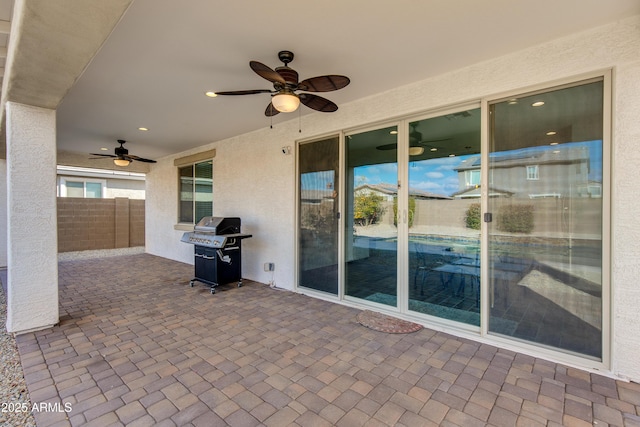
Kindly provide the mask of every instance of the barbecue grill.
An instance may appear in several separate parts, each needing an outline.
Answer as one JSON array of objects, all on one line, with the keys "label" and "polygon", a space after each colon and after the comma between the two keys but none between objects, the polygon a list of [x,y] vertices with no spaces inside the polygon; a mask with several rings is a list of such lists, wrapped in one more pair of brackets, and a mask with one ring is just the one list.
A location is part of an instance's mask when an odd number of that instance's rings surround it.
[{"label": "barbecue grill", "polygon": [[194,245],[194,262],[195,274],[189,283],[192,288],[196,281],[209,285],[211,289],[211,294],[215,294],[215,289],[218,285],[236,282],[238,287],[242,287],[241,248],[241,241],[253,235],[241,233],[241,219],[236,217],[216,217],[208,216],[202,218],[194,228],[194,232],[188,232],[183,234],[181,241]]}]

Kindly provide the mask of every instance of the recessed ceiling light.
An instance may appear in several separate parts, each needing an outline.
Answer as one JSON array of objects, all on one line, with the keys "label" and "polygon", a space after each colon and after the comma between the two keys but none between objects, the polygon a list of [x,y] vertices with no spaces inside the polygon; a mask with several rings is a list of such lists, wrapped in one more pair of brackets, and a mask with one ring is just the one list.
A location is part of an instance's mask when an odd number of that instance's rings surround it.
[{"label": "recessed ceiling light", "polygon": [[455,157],[455,154],[449,154],[449,157]]},{"label": "recessed ceiling light", "polygon": [[546,103],[543,101],[537,101],[531,104],[533,107],[537,107],[542,106]]},{"label": "recessed ceiling light", "polygon": [[100,150],[103,151],[108,151],[108,148],[104,147],[101,147]]},{"label": "recessed ceiling light", "polygon": [[394,135],[398,134],[398,131],[397,130],[394,130],[390,131],[391,136],[392,135]]},{"label": "recessed ceiling light", "polygon": [[547,134],[545,135],[550,136],[555,135],[558,133],[555,131],[549,131],[545,133]]},{"label": "recessed ceiling light", "polygon": [[510,99],[508,102],[509,105],[514,105],[518,103],[518,100],[514,98],[515,99]]},{"label": "recessed ceiling light", "polygon": [[138,130],[143,131],[148,131],[149,129],[145,127],[139,127]]},{"label": "recessed ceiling light", "polygon": [[430,150],[431,152],[435,152],[439,149],[435,148],[431,148]]},{"label": "recessed ceiling light", "polygon": [[206,93],[205,91],[205,95],[209,97],[217,97],[217,94],[215,92],[211,91],[207,91]]},{"label": "recessed ceiling light", "polygon": [[555,146],[559,144],[558,142],[551,142],[550,144],[551,146]]}]

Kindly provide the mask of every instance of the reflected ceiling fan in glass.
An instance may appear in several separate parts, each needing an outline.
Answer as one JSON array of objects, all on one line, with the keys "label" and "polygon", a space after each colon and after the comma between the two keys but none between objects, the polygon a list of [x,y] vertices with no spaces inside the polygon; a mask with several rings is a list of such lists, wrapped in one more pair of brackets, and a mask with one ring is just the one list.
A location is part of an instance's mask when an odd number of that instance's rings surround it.
[{"label": "reflected ceiling fan in glass", "polygon": [[[413,122],[408,125],[412,128],[409,134],[409,156],[415,156],[422,155],[427,147],[432,151],[437,151],[437,147],[431,145],[432,143],[450,140],[452,138],[447,138],[428,140],[424,141],[422,133],[417,130],[418,122]],[[390,144],[385,144],[375,147],[379,150],[392,150],[397,149],[397,143],[392,143]]]}]

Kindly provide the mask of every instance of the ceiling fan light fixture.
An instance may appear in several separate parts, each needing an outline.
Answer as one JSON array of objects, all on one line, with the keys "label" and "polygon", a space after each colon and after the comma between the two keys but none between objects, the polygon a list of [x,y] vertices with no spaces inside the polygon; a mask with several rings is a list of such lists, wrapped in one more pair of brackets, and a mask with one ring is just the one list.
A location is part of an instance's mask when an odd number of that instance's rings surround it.
[{"label": "ceiling fan light fixture", "polygon": [[410,156],[415,156],[420,155],[424,153],[424,147],[418,146],[413,146],[409,148],[409,152]]},{"label": "ceiling fan light fixture", "polygon": [[284,91],[273,96],[271,101],[275,109],[281,112],[286,113],[295,111],[299,107],[300,101],[299,97],[292,92],[288,91]]},{"label": "ceiling fan light fixture", "polygon": [[129,160],[122,158],[117,158],[113,160],[115,165],[123,167],[128,166],[130,162]]}]

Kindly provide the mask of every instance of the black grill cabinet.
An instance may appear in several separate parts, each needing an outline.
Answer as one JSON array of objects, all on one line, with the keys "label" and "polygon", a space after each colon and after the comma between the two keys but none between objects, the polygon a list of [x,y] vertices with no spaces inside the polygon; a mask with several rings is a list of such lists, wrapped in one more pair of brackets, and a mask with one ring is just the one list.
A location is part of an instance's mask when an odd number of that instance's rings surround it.
[{"label": "black grill cabinet", "polygon": [[196,280],[211,287],[211,294],[215,294],[215,289],[218,285],[237,282],[238,287],[242,287],[242,268],[241,243],[243,239],[252,237],[252,235],[241,233],[241,219],[236,217],[204,217],[196,225],[193,232],[188,232],[183,234],[181,241],[194,245],[194,266],[195,274],[189,285],[193,287]]}]

